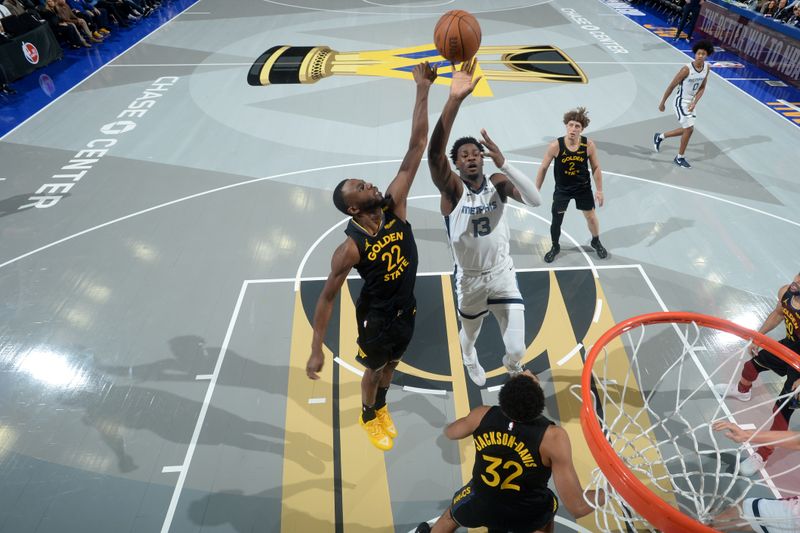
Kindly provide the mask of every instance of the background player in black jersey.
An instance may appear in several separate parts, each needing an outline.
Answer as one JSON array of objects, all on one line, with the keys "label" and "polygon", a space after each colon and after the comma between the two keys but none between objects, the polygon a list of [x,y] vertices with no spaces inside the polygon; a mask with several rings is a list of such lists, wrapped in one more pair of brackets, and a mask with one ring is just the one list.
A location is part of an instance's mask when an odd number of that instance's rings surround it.
[{"label": "background player in black jersey", "polygon": [[[782,359],[766,350],[753,345],[751,349],[752,359],[744,364],[739,382],[729,388],[727,384],[716,384],[715,388],[722,397],[729,397],[744,401],[750,400],[752,385],[762,371],[770,370],[786,378],[779,397],[773,408],[773,420],[770,431],[787,431],[790,418],[798,405],[796,401],[787,401],[787,397],[800,383],[800,373]],[[760,333],[765,334],[777,327],[780,323],[784,323],[786,336],[779,342],[800,355],[800,274],[797,274],[789,285],[782,286],[778,292],[778,303],[759,329]],[[773,446],[760,446],[755,452],[740,463],[740,473],[750,477],[763,467],[773,450]]]},{"label": "background player in black jersey", "polygon": [[406,221],[407,197],[427,144],[428,122],[428,95],[430,87],[436,77],[436,71],[425,62],[415,67],[413,75],[417,88],[409,147],[396,176],[389,185],[384,196],[376,186],[361,179],[345,179],[334,189],[333,200],[336,207],[351,218],[345,231],[347,238],[334,252],[331,262],[331,270],[317,304],[314,316],[312,348],[306,369],[309,378],[316,380],[324,362],[322,347],[336,295],[354,266],[365,281],[356,305],[358,329],[358,354],[356,359],[365,366],[361,387],[363,407],[359,422],[365,429],[372,444],[384,451],[391,449],[397,432],[386,405],[386,398],[393,372],[410,341],[414,328],[415,308],[414,287],[418,260],[416,246],[410,224]]},{"label": "background player in black jersey", "polygon": [[[459,527],[487,527],[490,532],[507,531],[526,533],[537,531],[552,532],[554,527],[554,517],[558,508],[558,500],[547,485],[552,473],[556,489],[568,511],[577,518],[590,514],[594,509],[586,501],[573,464],[570,439],[566,431],[543,416],[544,394],[535,376],[527,370],[507,381],[499,393],[499,406],[480,406],[446,427],[444,435],[453,440],[472,437],[476,452],[472,480],[456,492],[449,507],[431,528],[427,523],[419,524],[417,532],[453,532]],[[604,504],[605,494],[601,491],[587,491],[586,497],[599,505]]]},{"label": "background player in black jersey", "polygon": [[[559,241],[563,219],[570,200],[574,199],[577,208],[583,212],[592,237],[591,245],[601,259],[607,257],[608,253],[599,240],[599,223],[595,210],[595,199],[598,206],[602,207],[604,203],[602,175],[594,142],[581,135],[583,131],[589,124],[590,120],[586,108],[580,107],[565,113],[563,119],[566,129],[566,135],[557,139],[550,143],[537,173],[536,188],[540,190],[551,162],[555,159],[554,177],[556,181],[552,207],[552,220],[550,228],[552,247],[544,256],[545,262],[551,263],[560,251]],[[590,178],[589,164],[591,164],[591,176],[594,180],[596,189],[593,196]]]}]

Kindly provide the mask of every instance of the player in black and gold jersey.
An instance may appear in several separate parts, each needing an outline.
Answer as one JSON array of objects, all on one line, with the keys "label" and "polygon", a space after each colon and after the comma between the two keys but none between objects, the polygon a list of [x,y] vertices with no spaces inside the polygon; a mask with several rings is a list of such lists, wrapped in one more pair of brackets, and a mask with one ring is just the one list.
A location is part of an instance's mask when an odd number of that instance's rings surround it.
[{"label": "player in black and gold jersey", "polygon": [[334,252],[331,263],[331,270],[317,304],[314,316],[312,347],[306,370],[309,378],[317,379],[324,362],[322,345],[331,315],[335,298],[350,271],[355,267],[365,282],[356,305],[358,329],[358,360],[366,367],[361,385],[363,409],[359,420],[374,445],[383,451],[391,449],[397,431],[386,406],[386,398],[393,372],[410,341],[414,329],[415,307],[414,289],[417,266],[417,250],[410,223],[406,221],[407,197],[427,144],[428,122],[428,95],[430,87],[436,77],[436,71],[425,62],[416,66],[413,73],[417,88],[409,147],[396,176],[389,185],[384,196],[376,186],[361,179],[345,179],[334,189],[333,202],[339,210],[352,217],[345,231],[347,238]]},{"label": "player in black and gold jersey", "polygon": [[[591,245],[601,259],[606,258],[608,254],[599,239],[599,224],[595,210],[595,199],[598,206],[602,207],[604,203],[602,175],[594,142],[581,135],[590,122],[586,108],[580,107],[566,113],[563,119],[566,129],[566,136],[557,139],[550,143],[540,166],[536,180],[536,187],[540,190],[551,162],[555,160],[554,176],[556,181],[552,207],[552,220],[550,229],[552,244],[551,250],[545,254],[544,259],[547,263],[552,262],[560,251],[559,241],[563,219],[570,200],[574,199],[577,208],[583,212],[592,237]],[[590,177],[594,179],[595,191],[593,196]]]},{"label": "player in black and gold jersey", "polygon": [[[544,394],[535,376],[528,370],[506,382],[499,394],[499,406],[481,406],[474,409],[466,416],[447,426],[444,435],[453,440],[472,437],[475,448],[475,462],[471,481],[455,493],[450,506],[431,528],[427,523],[419,524],[417,532],[453,532],[459,527],[475,528],[486,527],[491,531],[509,531],[523,533],[537,531],[552,532],[559,501],[547,485],[552,474],[557,491],[568,511],[577,518],[591,513],[594,509],[585,501],[572,458],[570,441],[567,432],[543,416]],[[588,491],[587,498],[600,504],[604,503],[604,492]]]},{"label": "player in black and gold jersey", "polygon": [[[752,359],[744,364],[738,385],[729,388],[727,384],[716,384],[715,388],[721,396],[734,398],[743,401],[750,401],[752,385],[762,371],[770,370],[781,376],[786,378],[778,400],[773,407],[774,416],[770,431],[783,431],[787,429],[793,412],[800,406],[796,398],[787,402],[787,396],[800,386],[800,373],[782,359],[766,350],[753,345],[751,349]],[[758,331],[765,334],[784,323],[786,336],[779,342],[800,355],[800,272],[790,284],[783,286],[779,289],[777,305],[766,319]],[[753,475],[762,468],[773,451],[773,446],[760,446],[755,453],[744,459],[740,465],[740,473],[749,476]]]}]

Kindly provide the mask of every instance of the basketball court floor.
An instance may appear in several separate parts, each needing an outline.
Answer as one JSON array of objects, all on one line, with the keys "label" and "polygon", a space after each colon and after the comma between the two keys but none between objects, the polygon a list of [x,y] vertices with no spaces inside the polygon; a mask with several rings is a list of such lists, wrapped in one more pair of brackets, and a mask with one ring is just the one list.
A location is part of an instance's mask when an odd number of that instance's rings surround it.
[{"label": "basketball court floor", "polygon": [[[316,383],[305,378],[313,310],[345,223],[330,201],[332,188],[344,177],[362,177],[385,189],[407,147],[415,87],[406,74],[373,64],[367,75],[326,77],[315,84],[248,87],[246,75],[254,59],[273,46],[327,46],[339,52],[385,51],[386,57],[430,48],[434,24],[443,11],[462,8],[478,16],[485,47],[558,46],[588,76],[588,84],[503,80],[507,67],[490,54],[478,57],[488,82],[462,106],[452,136],[475,135],[485,127],[514,164],[533,178],[548,142],[564,132],[560,117],[572,107],[587,106],[604,176],[605,206],[598,210],[608,260],[592,252],[584,219],[572,206],[565,220],[561,255],[546,265],[552,173],[545,182],[543,207],[510,209],[511,247],[526,304],[527,365],[543,375],[548,415],[570,431],[578,474],[585,483],[595,465],[579,429],[580,401],[569,391],[578,385],[584,353],[610,325],[633,315],[662,310],[696,311],[757,328],[775,304],[777,289],[796,276],[800,194],[796,161],[800,129],[712,73],[686,157],[694,166],[687,171],[672,163],[678,144],[671,138],[653,153],[652,133],[676,128],[674,114],[656,109],[664,89],[687,58],[682,52],[598,1],[361,0],[201,0],[0,141],[0,355],[0,532],[405,532],[440,513],[471,472],[470,443],[451,443],[441,436],[444,425],[482,402],[495,402],[503,376],[501,341],[494,319],[487,319],[477,348],[490,377],[482,391],[467,379],[460,360],[451,276],[452,266],[436,192],[424,161],[412,189],[409,213],[419,247],[418,328],[388,398],[401,435],[387,454],[372,448],[356,423],[360,403],[353,302],[361,283],[353,278],[343,291],[328,333],[324,378]],[[753,390],[757,401],[770,401],[781,387],[775,376],[764,376]],[[591,517],[576,522],[562,509],[556,531],[596,531]],[[436,84],[430,94],[431,130],[447,96],[447,84]],[[722,341],[698,355],[707,373],[721,366]],[[710,393],[690,406],[703,418],[720,404]],[[776,451],[766,471],[797,463],[787,451]],[[797,493],[800,474],[774,482],[783,495]],[[770,413],[769,404],[736,419],[756,424]],[[653,347],[673,348],[680,340],[660,335]],[[650,349],[654,369],[664,365],[660,349]],[[739,370],[727,362],[717,375],[726,378]]]}]

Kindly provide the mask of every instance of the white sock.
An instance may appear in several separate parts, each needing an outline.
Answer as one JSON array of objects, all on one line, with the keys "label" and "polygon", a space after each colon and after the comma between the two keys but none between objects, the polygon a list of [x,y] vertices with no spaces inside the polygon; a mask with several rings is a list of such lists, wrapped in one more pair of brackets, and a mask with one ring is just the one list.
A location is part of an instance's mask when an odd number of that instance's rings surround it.
[{"label": "white sock", "polygon": [[659,134],[658,138],[661,142],[662,141],[666,138],[665,137],[663,133],[661,134]]},{"label": "white sock", "polygon": [[682,154],[678,154],[678,156],[677,157],[682,159],[683,157],[684,159],[684,155]]}]

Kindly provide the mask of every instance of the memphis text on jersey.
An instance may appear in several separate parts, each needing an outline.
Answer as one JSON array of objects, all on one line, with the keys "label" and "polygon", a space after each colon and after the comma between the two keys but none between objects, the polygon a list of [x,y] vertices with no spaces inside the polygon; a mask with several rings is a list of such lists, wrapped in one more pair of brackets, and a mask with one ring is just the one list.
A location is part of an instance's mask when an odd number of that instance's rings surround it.
[{"label": "memphis text on jersey", "polygon": [[493,201],[487,205],[475,206],[462,206],[461,211],[464,214],[472,215],[481,214],[493,211],[497,209],[497,201]]},{"label": "memphis text on jersey", "polygon": [[536,467],[537,465],[532,455],[523,442],[518,442],[515,436],[502,431],[490,431],[473,437],[476,451],[476,453],[490,446],[496,446],[501,445],[512,449],[518,454],[521,461],[526,467]]},{"label": "memphis text on jersey", "polygon": [[[380,255],[380,259],[387,263],[387,274],[384,275],[384,281],[391,281],[400,277],[405,270],[410,264],[408,260],[401,252],[401,247],[396,244],[389,246],[392,243],[404,240],[404,233],[400,231],[387,234],[378,241],[372,244],[365,240],[365,250],[370,250],[367,256],[370,261],[375,261]],[[387,225],[387,228],[391,226]]]}]

